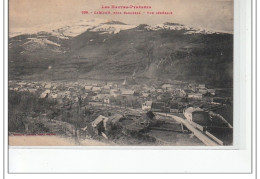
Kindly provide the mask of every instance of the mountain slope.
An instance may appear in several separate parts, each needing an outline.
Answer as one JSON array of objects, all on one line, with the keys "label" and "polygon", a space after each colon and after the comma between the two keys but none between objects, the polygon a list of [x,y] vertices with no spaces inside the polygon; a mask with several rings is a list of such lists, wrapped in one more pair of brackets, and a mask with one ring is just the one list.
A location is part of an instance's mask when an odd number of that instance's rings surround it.
[{"label": "mountain slope", "polygon": [[[133,26],[118,22],[113,21],[96,24],[79,35],[65,39],[61,39],[51,33],[47,34],[46,40],[39,41],[39,34],[30,39],[28,37],[18,36],[10,39],[9,52],[9,79],[48,79],[52,80],[65,79],[82,79],[115,80],[122,79],[132,75],[135,71],[137,79],[156,80],[163,80],[172,79],[201,82],[215,86],[232,86],[233,78],[233,34],[217,33],[189,28],[179,24],[170,23],[166,23],[162,25],[150,26],[144,24],[137,26]],[[42,46],[32,45],[41,42]],[[37,73],[33,70],[29,70],[36,68]],[[28,44],[34,47],[28,48]],[[24,70],[20,68],[23,65]],[[17,53],[24,51],[24,53]]]}]

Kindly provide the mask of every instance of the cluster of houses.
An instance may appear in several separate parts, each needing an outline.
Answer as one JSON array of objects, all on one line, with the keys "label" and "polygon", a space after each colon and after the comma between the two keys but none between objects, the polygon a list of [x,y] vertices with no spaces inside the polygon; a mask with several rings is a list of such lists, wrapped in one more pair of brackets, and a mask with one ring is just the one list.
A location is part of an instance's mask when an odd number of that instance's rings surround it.
[{"label": "cluster of houses", "polygon": [[143,84],[126,85],[125,80],[123,84],[119,84],[110,82],[98,84],[99,83],[86,83],[72,82],[68,83],[54,82],[24,82],[12,83],[8,86],[10,90],[19,91],[26,91],[38,94],[40,99],[51,98],[56,100],[61,103],[66,99],[77,103],[80,98],[84,100],[87,99],[88,101],[109,104],[114,103],[110,100],[113,98],[127,99],[130,98],[138,100],[140,108],[144,111],[165,112],[181,113],[185,109],[194,105],[195,102],[200,104],[205,101],[212,102],[215,95],[215,90],[206,88],[205,84],[199,84],[201,85],[183,83],[177,84],[173,84],[167,83],[159,85],[152,85],[150,86]]},{"label": "cluster of houses", "polygon": [[174,85],[170,84],[163,84],[160,88],[156,90],[158,94],[158,96],[154,99],[146,101],[142,104],[142,110],[146,111],[150,110],[156,112],[164,112],[181,113],[187,108],[193,106],[199,106],[204,103],[209,102],[214,103],[213,101],[215,94],[215,90],[213,89],[207,89],[205,85],[203,84],[198,85],[198,86],[190,84],[183,86],[179,87],[181,86],[175,87]]},{"label": "cluster of houses", "polygon": [[[140,107],[146,116],[142,116],[137,120],[145,126],[153,121],[154,117],[154,112],[158,112],[183,113],[189,122],[204,130],[204,126],[208,126],[210,119],[209,113],[206,110],[199,108],[203,105],[208,105],[211,107],[221,106],[222,104],[213,100],[215,99],[219,101],[222,99],[216,94],[216,90],[211,88],[207,88],[205,84],[189,84],[185,83],[173,84],[167,83],[154,85],[138,84],[128,85],[125,81],[121,84],[109,82],[99,83],[87,83],[71,82],[67,83],[57,82],[13,82],[9,81],[9,90],[20,92],[26,92],[33,93],[41,99],[51,98],[58,101],[59,104],[65,105],[67,100],[72,104],[77,104],[84,101],[83,107],[84,106],[90,103],[87,102],[93,102],[105,104],[113,104],[116,99],[126,101],[129,99],[138,101],[140,110]],[[115,114],[111,116],[98,116],[91,124],[96,134],[106,136],[111,129],[111,126],[125,119],[121,114]]]}]

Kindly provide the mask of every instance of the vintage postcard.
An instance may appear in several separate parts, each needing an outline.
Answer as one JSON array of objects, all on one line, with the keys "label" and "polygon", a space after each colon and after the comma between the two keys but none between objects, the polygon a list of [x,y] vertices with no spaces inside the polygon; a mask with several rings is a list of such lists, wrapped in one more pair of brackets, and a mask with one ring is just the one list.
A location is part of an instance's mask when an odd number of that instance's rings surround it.
[{"label": "vintage postcard", "polygon": [[9,146],[233,146],[233,42],[234,0],[91,0],[9,0],[8,64],[8,132]]}]

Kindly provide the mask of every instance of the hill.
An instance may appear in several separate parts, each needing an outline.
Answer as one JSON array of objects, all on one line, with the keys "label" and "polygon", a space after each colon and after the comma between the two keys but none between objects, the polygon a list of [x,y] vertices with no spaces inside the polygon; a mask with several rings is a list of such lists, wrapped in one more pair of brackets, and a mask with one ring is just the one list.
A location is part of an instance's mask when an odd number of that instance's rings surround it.
[{"label": "hill", "polygon": [[[85,31],[74,36],[65,36],[57,35],[57,30],[50,32],[38,32],[34,34],[21,35],[9,38],[9,79],[52,80],[71,80],[84,79],[107,80],[121,80],[132,75],[135,71],[137,80],[144,82],[156,80],[156,81],[173,80],[193,81],[206,84],[217,87],[232,87],[233,81],[233,34],[211,32],[203,30],[194,29],[180,24],[172,23],[167,23],[155,26],[150,26],[143,24],[136,26],[128,25],[117,21],[105,22],[85,27],[88,27]],[[73,25],[65,30],[73,29]]]}]

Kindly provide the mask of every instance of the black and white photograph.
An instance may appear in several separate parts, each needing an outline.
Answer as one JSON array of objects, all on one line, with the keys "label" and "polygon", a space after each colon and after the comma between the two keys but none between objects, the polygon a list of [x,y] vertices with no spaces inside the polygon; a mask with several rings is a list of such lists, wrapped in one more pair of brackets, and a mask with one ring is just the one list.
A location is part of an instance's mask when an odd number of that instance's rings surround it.
[{"label": "black and white photograph", "polygon": [[233,0],[164,0],[126,1],[112,0],[108,1],[100,0],[93,1],[89,0],[64,1],[60,0],[9,0],[8,62],[8,146],[15,146],[233,146],[233,97],[234,57],[233,52],[234,4]]}]

